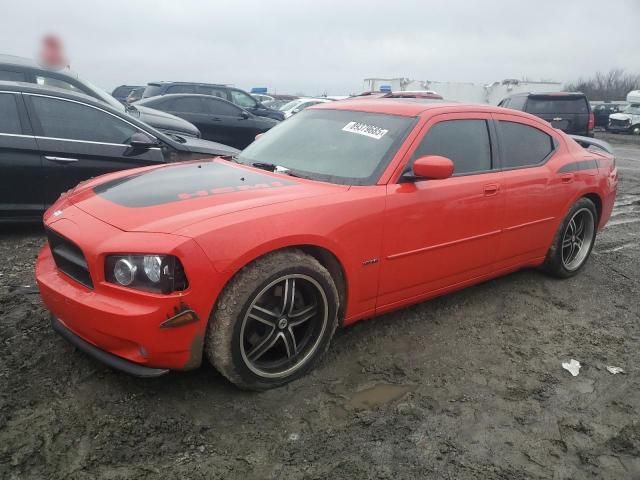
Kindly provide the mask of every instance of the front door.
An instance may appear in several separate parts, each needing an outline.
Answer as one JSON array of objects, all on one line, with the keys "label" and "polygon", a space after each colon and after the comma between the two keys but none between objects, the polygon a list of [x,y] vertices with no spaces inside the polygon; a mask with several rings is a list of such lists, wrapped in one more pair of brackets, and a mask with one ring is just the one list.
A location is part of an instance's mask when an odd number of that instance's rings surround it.
[{"label": "front door", "polygon": [[408,181],[388,185],[381,263],[381,272],[377,310],[383,311],[406,301],[418,299],[491,272],[498,255],[504,200],[502,192],[502,173],[495,170],[495,138],[489,114],[442,114],[431,119],[424,128],[425,133],[410,156],[409,165],[417,158],[428,155],[442,155],[454,162],[454,175],[449,179]]},{"label": "front door", "polygon": [[137,127],[114,115],[96,107],[76,101],[33,94],[25,94],[26,102],[36,135],[36,139],[42,157],[44,177],[44,186],[43,191],[45,208],[52,204],[61,193],[74,187],[83,180],[114,171],[160,163],[165,161],[160,147],[137,152],[128,145],[129,138],[135,133],[140,131]]}]

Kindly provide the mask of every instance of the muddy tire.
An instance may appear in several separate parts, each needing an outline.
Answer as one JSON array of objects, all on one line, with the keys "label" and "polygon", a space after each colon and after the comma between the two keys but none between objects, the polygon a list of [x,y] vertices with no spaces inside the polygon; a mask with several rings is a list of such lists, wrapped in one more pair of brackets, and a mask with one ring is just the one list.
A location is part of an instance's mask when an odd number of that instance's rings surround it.
[{"label": "muddy tire", "polygon": [[586,198],[581,198],[571,208],[560,226],[546,257],[542,269],[549,274],[559,278],[568,278],[577,274],[587,262],[594,244],[597,230],[598,216],[594,203]]},{"label": "muddy tire", "polygon": [[339,297],[335,284],[329,272],[314,258],[297,249],[273,252],[252,262],[239,271],[224,289],[209,320],[205,344],[205,353],[215,368],[237,386],[251,390],[264,390],[280,386],[304,375],[316,365],[327,349],[338,323]]}]

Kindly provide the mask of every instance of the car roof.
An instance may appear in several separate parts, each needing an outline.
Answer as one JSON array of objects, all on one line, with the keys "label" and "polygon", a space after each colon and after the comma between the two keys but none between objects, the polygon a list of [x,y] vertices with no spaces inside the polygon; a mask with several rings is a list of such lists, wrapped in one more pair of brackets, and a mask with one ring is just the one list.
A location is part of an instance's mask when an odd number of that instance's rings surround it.
[{"label": "car roof", "polygon": [[25,82],[5,81],[0,80],[0,90],[30,93],[45,95],[47,94],[81,101],[102,107],[108,105],[103,102],[98,100],[94,97],[85,94],[81,92],[75,92],[68,89],[60,88],[52,86]]},{"label": "car roof", "polygon": [[358,96],[357,99],[348,99],[334,102],[322,103],[308,108],[311,109],[320,109],[354,111],[377,113],[416,117],[426,112],[449,113],[480,112],[485,113],[498,113],[522,117],[537,123],[548,124],[542,119],[529,113],[486,104],[460,103],[443,100],[431,99],[399,98],[378,98],[364,99]]},{"label": "car roof", "polygon": [[154,82],[148,82],[147,86],[148,85],[156,86],[173,85],[188,85],[207,86],[227,87],[231,86],[227,84],[212,83],[196,82],[174,81],[152,81]]},{"label": "car roof", "polygon": [[168,94],[160,96],[147,97],[136,102],[136,104],[143,105],[151,104],[158,101],[166,101],[167,99],[184,98],[189,98],[193,97],[207,99],[214,99],[234,106],[240,109],[244,109],[242,107],[231,102],[226,99],[214,95],[202,94],[197,94],[179,93],[177,94]]},{"label": "car roof", "polygon": [[34,60],[24,57],[4,54],[0,54],[0,64],[5,65],[11,65],[45,72],[49,72],[60,75],[67,76],[77,79],[78,75],[76,72],[67,68],[57,69],[51,69],[44,66],[40,65]]},{"label": "car roof", "polygon": [[581,92],[535,92],[537,93],[529,92],[520,92],[522,93],[517,93],[509,96],[508,98],[524,96],[545,97],[569,97],[573,96],[580,97],[585,97],[586,95]]}]

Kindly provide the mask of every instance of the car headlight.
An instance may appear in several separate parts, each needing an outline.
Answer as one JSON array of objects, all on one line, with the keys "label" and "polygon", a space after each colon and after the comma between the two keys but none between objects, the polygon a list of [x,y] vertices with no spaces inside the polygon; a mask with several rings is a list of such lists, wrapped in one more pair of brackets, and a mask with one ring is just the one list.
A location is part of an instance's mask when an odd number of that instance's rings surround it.
[{"label": "car headlight", "polygon": [[188,285],[187,279],[182,265],[176,256],[149,254],[144,255],[132,254],[108,255],[105,262],[105,279],[110,283],[131,288],[165,294],[186,289]]}]

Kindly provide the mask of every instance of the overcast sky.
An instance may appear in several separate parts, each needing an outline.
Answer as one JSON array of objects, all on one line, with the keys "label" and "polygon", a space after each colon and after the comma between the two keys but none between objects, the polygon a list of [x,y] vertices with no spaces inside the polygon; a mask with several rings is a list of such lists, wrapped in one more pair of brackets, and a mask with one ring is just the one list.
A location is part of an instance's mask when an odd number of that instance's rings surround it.
[{"label": "overcast sky", "polygon": [[108,90],[120,84],[144,84],[155,79],[230,83],[248,90],[258,85],[281,93],[344,94],[362,91],[365,77],[406,77],[419,80],[460,81],[487,83],[508,78],[546,79],[564,82],[619,66],[630,72],[640,73],[640,0],[483,0],[415,0],[375,1],[335,0],[311,1],[251,0],[109,0],[22,0],[3,2],[0,24],[0,53],[35,57],[42,34],[54,32],[62,36],[72,68],[85,78]]}]

